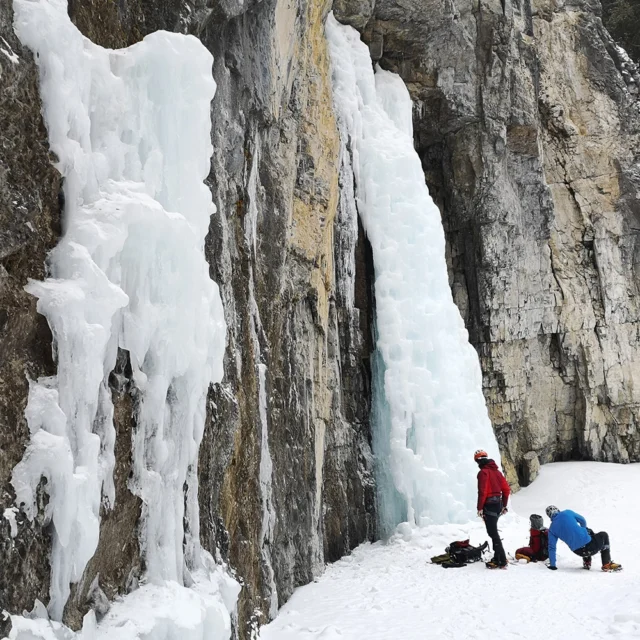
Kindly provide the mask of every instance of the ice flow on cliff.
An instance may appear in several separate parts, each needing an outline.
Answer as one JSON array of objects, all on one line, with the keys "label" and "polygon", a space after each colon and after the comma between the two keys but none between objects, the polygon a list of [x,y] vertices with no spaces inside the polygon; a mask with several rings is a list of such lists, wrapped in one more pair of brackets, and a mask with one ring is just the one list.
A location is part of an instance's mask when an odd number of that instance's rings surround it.
[{"label": "ice flow on cliff", "polygon": [[325,27],[331,56],[334,103],[342,144],[343,184],[349,184],[351,172],[355,180],[357,208],[372,247],[375,272],[377,353],[374,357],[374,451],[379,467],[377,476],[381,525],[388,531],[404,519],[421,524],[467,521],[474,513],[476,468],[471,456],[478,447],[486,448],[498,460],[498,451],[482,392],[480,365],[449,287],[445,255],[445,239],[439,211],[429,195],[420,161],[412,142],[412,103],[401,77],[378,68],[374,75],[369,50],[352,27],[340,25],[330,13]]},{"label": "ice flow on cliff", "polygon": [[[89,612],[82,638],[109,637],[109,627],[119,626],[119,637],[172,638],[229,637],[230,617],[239,588],[200,547],[197,473],[198,451],[204,427],[206,397],[210,383],[221,380],[226,330],[220,296],[204,256],[204,241],[215,206],[204,182],[211,168],[210,104],[215,91],[211,55],[195,37],[157,32],[127,50],[106,50],[84,37],[69,20],[66,0],[14,0],[15,27],[18,38],[36,54],[45,122],[51,147],[64,180],[64,235],[48,258],[49,278],[27,285],[52,328],[58,375],[31,383],[26,414],[32,438],[12,477],[18,502],[32,518],[36,510],[36,490],[42,477],[47,479],[48,515],[53,521],[49,615],[60,621],[72,582],[79,581],[99,542],[101,506],[111,508],[116,497],[113,480],[115,431],[109,379],[120,347],[129,354],[137,396],[130,489],[141,499],[140,548],[146,565],[145,585],[114,606],[100,626]],[[32,627],[49,623],[15,618],[11,638],[38,637]],[[50,631],[71,637],[59,624]]]}]

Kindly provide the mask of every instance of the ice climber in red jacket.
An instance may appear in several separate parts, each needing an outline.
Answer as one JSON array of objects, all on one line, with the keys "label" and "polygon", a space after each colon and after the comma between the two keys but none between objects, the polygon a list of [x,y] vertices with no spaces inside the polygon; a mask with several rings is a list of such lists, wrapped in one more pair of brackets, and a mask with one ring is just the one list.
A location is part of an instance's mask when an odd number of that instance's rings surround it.
[{"label": "ice climber in red jacket", "polygon": [[479,450],[474,453],[474,458],[480,469],[478,476],[478,499],[477,506],[478,516],[484,519],[487,532],[492,541],[494,554],[492,560],[486,563],[488,569],[507,568],[507,558],[498,531],[498,520],[501,515],[507,512],[507,504],[510,493],[510,488],[505,478],[498,468],[494,460],[490,459],[484,450]]}]

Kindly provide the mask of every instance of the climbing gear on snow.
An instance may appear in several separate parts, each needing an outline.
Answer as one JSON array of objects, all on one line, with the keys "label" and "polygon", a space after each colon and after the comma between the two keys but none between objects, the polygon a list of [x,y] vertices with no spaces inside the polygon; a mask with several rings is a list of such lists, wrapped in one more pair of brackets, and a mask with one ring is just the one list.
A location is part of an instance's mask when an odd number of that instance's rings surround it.
[{"label": "climbing gear on snow", "polygon": [[481,546],[475,547],[469,544],[469,540],[462,541],[453,541],[446,550],[453,561],[458,562],[470,563],[482,560],[482,553],[489,547],[488,542],[485,541]]},{"label": "climbing gear on snow", "polygon": [[488,569],[507,569],[507,564],[500,564],[496,562],[492,561],[484,563]]},{"label": "climbing gear on snow", "polygon": [[623,567],[619,564],[612,562],[610,562],[602,566],[602,571],[609,572],[614,572],[621,571]]},{"label": "climbing gear on snow", "polygon": [[431,562],[435,564],[442,564],[446,562],[449,562],[451,559],[448,553],[445,553],[431,558]]},{"label": "climbing gear on snow", "polygon": [[489,544],[485,541],[481,546],[475,547],[469,544],[469,539],[462,541],[453,541],[446,549],[446,553],[431,558],[431,562],[435,564],[439,564],[444,568],[461,567],[467,564],[482,560],[482,555],[484,551],[488,549]]}]

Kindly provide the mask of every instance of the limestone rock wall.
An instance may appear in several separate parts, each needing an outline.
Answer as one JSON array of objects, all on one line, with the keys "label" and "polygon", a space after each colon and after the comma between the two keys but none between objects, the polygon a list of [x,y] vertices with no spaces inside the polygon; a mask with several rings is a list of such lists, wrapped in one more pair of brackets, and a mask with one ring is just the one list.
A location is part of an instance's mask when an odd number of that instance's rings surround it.
[{"label": "limestone rock wall", "polygon": [[[221,284],[229,331],[225,382],[212,393],[212,424],[201,452],[202,533],[205,546],[227,548],[232,566],[247,580],[240,607],[240,620],[251,620],[256,609],[263,612],[254,622],[264,623],[271,608],[286,601],[296,586],[308,582],[321,571],[325,560],[334,560],[374,533],[374,497],[368,421],[368,326],[360,327],[356,303],[338,295],[337,285],[349,278],[351,290],[357,273],[342,266],[337,248],[347,241],[353,249],[357,243],[357,226],[345,228],[338,214],[338,137],[332,108],[328,59],[322,23],[330,5],[325,2],[294,3],[283,0],[264,0],[220,25],[211,19],[199,36],[213,50],[218,91],[213,103],[214,153],[211,187],[221,215],[214,220],[208,246],[213,278]],[[260,404],[260,366],[264,367],[267,430],[273,469],[270,502],[265,505],[264,488],[260,486],[261,434],[264,427]],[[265,533],[262,523],[265,507],[274,514],[272,530]],[[367,272],[358,272],[359,279],[366,280]]]},{"label": "limestone rock wall", "polygon": [[[625,461],[640,459],[640,387],[636,239],[640,230],[640,118],[637,99],[640,73],[616,47],[600,23],[598,1],[514,0],[335,0],[337,17],[361,29],[376,61],[403,76],[415,101],[415,138],[432,194],[443,212],[453,293],[481,359],[486,399],[512,485],[529,483],[541,462],[571,458]],[[329,65],[322,27],[331,0],[126,0],[71,0],[68,11],[80,29],[103,47],[125,47],[157,28],[193,33],[212,51],[218,92],[212,105],[214,154],[209,182],[220,214],[213,217],[206,248],[212,276],[220,285],[229,329],[224,381],[210,390],[207,423],[200,455],[201,536],[204,547],[230,563],[243,585],[236,623],[237,636],[244,639],[300,586],[358,543],[376,536],[369,420],[373,264],[353,202],[340,201],[338,139],[331,103]],[[61,233],[60,179],[51,163],[39,103],[35,64],[13,35],[11,2],[0,4],[0,477],[0,514],[14,503],[9,478],[29,436],[23,414],[30,378],[54,372],[49,329],[23,288],[29,278],[43,278],[46,255]],[[137,401],[126,352],[121,352],[111,381],[117,432],[114,511],[104,512],[99,548],[68,603],[64,621],[77,628],[90,603],[95,576],[108,599],[132,589],[144,567],[136,539],[140,505],[127,486]],[[18,535],[12,539],[9,520],[0,519],[0,607],[19,612],[48,595],[49,524],[42,517],[30,524],[18,513]]]},{"label": "limestone rock wall", "polygon": [[[482,363],[485,394],[511,484],[529,483],[540,463],[573,458],[624,462],[640,459],[638,363],[640,358],[637,262],[640,196],[640,122],[634,66],[616,47],[601,23],[599,2],[540,0],[465,0],[453,3],[379,0],[363,32],[375,59],[404,78],[414,99],[415,138],[432,194],[440,206],[447,236],[451,287]],[[348,20],[359,4],[354,0],[338,17]]]},{"label": "limestone rock wall", "polygon": [[[42,518],[29,524],[21,514],[16,514],[20,532],[12,539],[10,522],[2,516],[4,509],[12,506],[14,497],[9,481],[13,467],[20,461],[29,433],[24,413],[28,390],[28,379],[53,373],[50,332],[45,319],[36,313],[35,299],[22,290],[29,278],[43,278],[46,254],[55,244],[60,231],[59,176],[51,164],[45,128],[40,115],[40,102],[35,66],[29,52],[23,49],[12,31],[12,10],[3,3],[0,9],[0,568],[0,611],[32,606],[35,598],[45,599],[49,581],[48,554],[50,542],[46,524]],[[4,621],[0,615],[0,637],[4,636]]]},{"label": "limestone rock wall", "polygon": [[[367,258],[367,242],[351,209],[346,217],[338,184],[339,142],[332,107],[329,70],[323,23],[330,6],[326,0],[267,0],[242,3],[168,2],[71,0],[68,11],[78,27],[94,41],[108,48],[126,47],[157,28],[195,33],[213,53],[217,92],[212,108],[214,157],[209,181],[219,213],[213,217],[206,247],[212,276],[220,285],[229,329],[224,382],[211,389],[200,461],[201,539],[206,549],[230,563],[243,585],[235,625],[238,638],[247,638],[300,586],[320,573],[326,561],[335,560],[361,542],[375,537],[374,490],[368,416],[372,264]],[[0,6],[0,33],[10,50],[0,41],[2,146],[0,150],[0,371],[0,516],[12,503],[10,471],[21,458],[28,433],[23,414],[28,388],[27,379],[55,372],[48,326],[23,288],[28,277],[43,278],[46,254],[60,234],[59,177],[49,158],[46,132],[41,121],[35,64],[13,35],[10,3]],[[63,619],[77,629],[95,594],[95,580],[108,599],[135,588],[145,565],[136,540],[140,503],[127,487],[137,400],[126,351],[121,353],[110,380],[117,428],[114,510],[103,512],[99,547],[71,595]],[[0,565],[12,569],[0,572],[0,608],[15,612],[31,608],[35,597],[48,602],[49,522],[28,523],[18,514],[19,536],[10,538],[10,521],[0,518]]]}]

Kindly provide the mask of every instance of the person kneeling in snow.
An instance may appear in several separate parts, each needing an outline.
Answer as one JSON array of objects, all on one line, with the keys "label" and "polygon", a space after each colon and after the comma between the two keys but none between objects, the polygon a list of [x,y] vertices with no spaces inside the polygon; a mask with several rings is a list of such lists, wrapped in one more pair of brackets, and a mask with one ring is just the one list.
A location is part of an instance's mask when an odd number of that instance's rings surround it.
[{"label": "person kneeling in snow", "polygon": [[561,511],[555,506],[551,505],[547,507],[546,512],[551,521],[549,532],[549,569],[556,570],[556,549],[558,539],[564,541],[574,553],[583,558],[583,567],[589,570],[591,566],[591,556],[601,552],[602,570],[607,572],[621,570],[621,565],[611,561],[609,537],[606,532],[595,533],[586,527],[586,521],[584,517],[568,509]]},{"label": "person kneeling in snow", "polygon": [[484,519],[487,532],[492,539],[494,556],[491,561],[486,563],[487,568],[493,569],[500,568],[506,568],[507,564],[506,555],[498,531],[498,520],[501,515],[507,512],[507,503],[510,493],[510,487],[494,461],[488,458],[488,454],[483,450],[477,450],[473,456],[480,468],[478,475],[478,499],[477,504],[478,516]]},{"label": "person kneeling in snow", "polygon": [[545,528],[542,516],[533,513],[530,517],[530,533],[529,546],[517,549],[515,555],[516,560],[524,559],[528,562],[545,561],[548,557],[548,530]]}]

